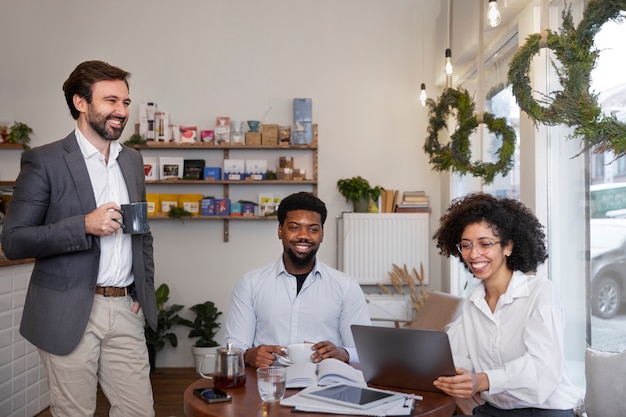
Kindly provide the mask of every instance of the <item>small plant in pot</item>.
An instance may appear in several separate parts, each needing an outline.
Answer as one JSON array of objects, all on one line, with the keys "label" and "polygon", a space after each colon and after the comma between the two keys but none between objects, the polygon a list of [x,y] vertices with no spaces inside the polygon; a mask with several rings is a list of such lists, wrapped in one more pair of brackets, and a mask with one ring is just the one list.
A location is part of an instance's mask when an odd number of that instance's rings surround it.
[{"label": "small plant in pot", "polygon": [[28,145],[30,142],[30,136],[33,132],[31,127],[24,123],[18,122],[14,122],[14,124],[9,128],[7,136],[4,139],[5,142],[11,144],[21,144],[24,149],[28,149]]},{"label": "small plant in pot", "polygon": [[221,325],[218,321],[219,316],[222,314],[212,301],[206,301],[188,308],[195,313],[195,317],[193,321],[185,319],[181,319],[180,324],[191,328],[188,337],[197,339],[192,347],[192,354],[193,354],[197,372],[207,375],[214,373],[214,367],[215,357],[208,357],[203,360],[206,355],[215,355],[219,343],[214,339]]},{"label": "small plant in pot", "polygon": [[177,346],[178,342],[176,334],[170,331],[173,326],[179,324],[182,319],[177,313],[185,306],[176,304],[166,305],[169,298],[169,288],[167,284],[163,283],[155,290],[157,310],[157,329],[153,330],[146,322],[145,329],[145,334],[150,363],[151,372],[155,370],[157,352],[162,350],[167,342],[173,347]]},{"label": "small plant in pot", "polygon": [[354,212],[369,212],[370,202],[376,202],[382,193],[383,188],[379,186],[372,187],[368,181],[360,176],[355,177],[341,179],[337,181],[337,189],[346,200],[346,201],[354,203]]}]

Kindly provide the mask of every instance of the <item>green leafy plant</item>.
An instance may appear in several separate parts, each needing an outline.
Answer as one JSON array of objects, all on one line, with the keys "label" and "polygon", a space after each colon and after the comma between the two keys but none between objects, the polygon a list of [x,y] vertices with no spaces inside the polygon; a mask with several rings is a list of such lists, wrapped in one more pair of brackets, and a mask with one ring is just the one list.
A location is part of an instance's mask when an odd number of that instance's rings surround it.
[{"label": "green leafy plant", "polygon": [[124,145],[131,147],[136,146],[142,146],[147,144],[147,143],[140,134],[136,133],[133,133],[128,140],[124,142]]},{"label": "green leafy plant", "polygon": [[166,305],[169,298],[169,288],[167,284],[163,283],[155,290],[156,298],[157,314],[158,320],[157,329],[153,330],[150,326],[146,324],[145,331],[146,342],[149,348],[153,348],[155,353],[161,350],[165,347],[167,341],[172,347],[176,347],[178,343],[176,334],[170,331],[173,326],[179,324],[182,320],[178,313],[185,306],[176,304]]},{"label": "green leafy plant", "polygon": [[185,217],[191,217],[192,215],[190,212],[181,207],[176,206],[172,206],[169,211],[168,213],[168,217],[174,219],[181,219],[181,220]]},{"label": "green leafy plant", "polygon": [[220,327],[220,323],[218,321],[218,317],[222,314],[212,301],[204,301],[206,302],[197,304],[189,308],[189,309],[195,313],[195,317],[193,321],[185,319],[181,319],[180,324],[191,328],[191,329],[188,335],[189,338],[198,338],[194,344],[197,347],[214,347],[219,345],[214,339]]},{"label": "green leafy plant", "polygon": [[348,202],[357,202],[362,199],[370,199],[374,201],[378,200],[382,192],[383,188],[379,186],[372,187],[368,181],[360,176],[356,176],[356,177],[341,179],[337,181],[337,189]]},{"label": "green leafy plant", "polygon": [[8,134],[4,140],[4,141],[8,143],[21,144],[26,150],[30,141],[30,136],[33,132],[31,127],[24,123],[19,122],[15,122],[9,129]]}]

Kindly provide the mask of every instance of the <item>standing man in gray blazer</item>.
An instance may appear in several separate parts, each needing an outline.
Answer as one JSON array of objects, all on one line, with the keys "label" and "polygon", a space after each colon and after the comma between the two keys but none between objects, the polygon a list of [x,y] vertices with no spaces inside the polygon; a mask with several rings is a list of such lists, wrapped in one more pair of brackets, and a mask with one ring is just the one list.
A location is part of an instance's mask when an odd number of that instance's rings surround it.
[{"label": "standing man in gray blazer", "polygon": [[23,311],[20,333],[37,347],[47,372],[50,389],[51,413],[55,416],[94,416],[98,382],[111,405],[110,416],[155,416],[143,322],[156,329],[157,319],[154,285],[153,239],[151,234],[122,234],[120,206],[125,203],[145,201],[146,196],[142,157],[139,152],[117,143],[129,116],[128,72],[100,61],[87,61],[78,65],[62,86],[72,116],[77,122],[77,128],[64,139],[24,152],[21,159],[21,170],[16,182],[2,237],[3,251],[8,259],[36,258]]}]

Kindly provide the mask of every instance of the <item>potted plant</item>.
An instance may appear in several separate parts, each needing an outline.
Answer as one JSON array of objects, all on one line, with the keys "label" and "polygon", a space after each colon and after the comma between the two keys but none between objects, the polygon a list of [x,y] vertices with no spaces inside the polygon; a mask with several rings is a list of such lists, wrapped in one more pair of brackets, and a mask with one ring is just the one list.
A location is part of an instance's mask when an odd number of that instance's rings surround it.
[{"label": "potted plant", "polygon": [[14,124],[9,128],[8,133],[4,139],[4,143],[16,144],[20,144],[26,149],[28,148],[28,144],[30,141],[30,135],[33,131],[31,127],[24,123],[18,122],[14,122]]},{"label": "potted plant", "polygon": [[155,290],[156,298],[157,312],[158,316],[157,329],[153,330],[146,322],[145,329],[145,337],[149,355],[151,372],[154,371],[156,363],[156,354],[165,347],[166,340],[173,347],[177,346],[178,342],[176,334],[170,331],[173,325],[180,324],[181,318],[177,313],[185,306],[176,304],[166,305],[169,298],[169,288],[167,284],[163,283]]},{"label": "potted plant", "polygon": [[197,339],[192,347],[192,351],[197,372],[207,375],[214,373],[214,360],[208,358],[203,360],[206,355],[215,355],[219,343],[215,341],[215,337],[220,327],[220,323],[218,321],[218,317],[222,314],[212,301],[206,301],[188,308],[195,313],[195,317],[193,321],[182,318],[180,324],[191,328],[188,337]]},{"label": "potted plant", "polygon": [[370,201],[377,201],[382,192],[383,188],[379,186],[372,187],[368,181],[360,176],[355,177],[340,179],[337,182],[337,189],[346,200],[346,201],[354,203],[354,212],[369,212]]}]

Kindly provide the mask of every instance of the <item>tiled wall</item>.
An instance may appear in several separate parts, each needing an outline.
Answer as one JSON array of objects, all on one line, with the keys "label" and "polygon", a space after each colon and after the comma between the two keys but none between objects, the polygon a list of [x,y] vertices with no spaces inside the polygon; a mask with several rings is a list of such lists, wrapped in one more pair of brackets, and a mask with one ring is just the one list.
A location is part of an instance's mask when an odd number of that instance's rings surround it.
[{"label": "tiled wall", "polygon": [[0,268],[0,416],[23,417],[33,417],[49,405],[48,388],[46,374],[35,347],[20,336],[19,331],[22,309],[33,264],[20,265]]}]

